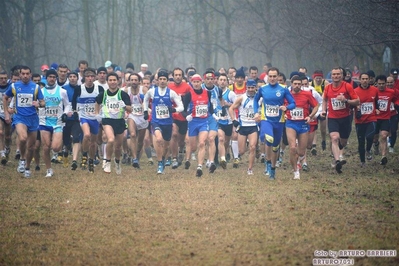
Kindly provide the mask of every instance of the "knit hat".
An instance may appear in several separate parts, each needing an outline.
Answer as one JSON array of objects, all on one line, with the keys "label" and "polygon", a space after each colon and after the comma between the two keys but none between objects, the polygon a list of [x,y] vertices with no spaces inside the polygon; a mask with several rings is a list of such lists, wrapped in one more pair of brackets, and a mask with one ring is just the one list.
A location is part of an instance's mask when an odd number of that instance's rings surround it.
[{"label": "knit hat", "polygon": [[47,80],[48,76],[52,75],[56,75],[54,76],[58,77],[57,71],[54,69],[49,69],[46,73],[46,78]]},{"label": "knit hat", "polygon": [[158,79],[161,77],[166,77],[164,78],[168,79],[168,72],[167,72],[163,70],[162,70],[158,72]]},{"label": "knit hat", "polygon": [[373,70],[369,70],[366,72],[369,76],[370,77],[375,77],[375,72]]},{"label": "knit hat", "polygon": [[101,72],[102,71],[106,72],[107,74],[107,70],[106,67],[102,66],[97,69],[97,74]]},{"label": "knit hat", "polygon": [[240,77],[245,78],[245,76],[244,67],[240,67],[242,68],[239,68],[236,72],[235,78]]},{"label": "knit hat", "polygon": [[126,69],[130,68],[134,70],[134,66],[133,63],[130,62],[126,64]]}]

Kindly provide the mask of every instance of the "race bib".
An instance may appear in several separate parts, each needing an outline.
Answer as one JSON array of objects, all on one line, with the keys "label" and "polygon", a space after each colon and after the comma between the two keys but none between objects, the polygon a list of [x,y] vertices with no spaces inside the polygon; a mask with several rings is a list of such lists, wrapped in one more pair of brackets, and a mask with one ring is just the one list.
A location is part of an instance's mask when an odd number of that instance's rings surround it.
[{"label": "race bib", "polygon": [[291,116],[292,120],[303,120],[304,118],[304,113],[303,108],[297,107],[290,111]]},{"label": "race bib", "polygon": [[22,94],[18,94],[17,101],[17,106],[20,107],[31,107],[32,105],[33,99],[33,95],[31,94],[24,94],[20,93]]},{"label": "race bib", "polygon": [[156,118],[159,119],[165,119],[170,118],[169,110],[167,106],[163,105],[159,105],[155,107],[156,114]]},{"label": "race bib", "polygon": [[252,108],[248,109],[246,109],[246,115],[245,115],[247,119],[253,120],[255,115]]},{"label": "race bib", "polygon": [[143,108],[141,104],[135,104],[133,105],[132,106],[132,114],[135,115],[143,115]]},{"label": "race bib", "polygon": [[196,117],[202,117],[207,115],[208,111],[208,106],[206,105],[197,105],[196,108]]},{"label": "race bib", "polygon": [[50,107],[45,107],[45,115],[48,117],[58,117],[59,114],[58,113],[59,109],[58,106],[48,106]]},{"label": "race bib", "polygon": [[271,117],[278,117],[279,115],[279,106],[277,105],[266,105],[266,116]]},{"label": "race bib", "polygon": [[332,109],[335,110],[341,110],[346,108],[346,103],[336,99],[337,98],[331,98]]},{"label": "race bib", "polygon": [[114,114],[120,113],[119,112],[121,107],[120,104],[119,100],[115,99],[110,99],[106,101],[106,104],[108,111],[109,109],[109,113]]},{"label": "race bib", "polygon": [[83,108],[85,113],[90,116],[94,116],[95,114],[95,108],[94,104],[85,104]]},{"label": "race bib", "polygon": [[378,100],[379,110],[382,111],[387,111],[388,105],[388,100]]},{"label": "race bib", "polygon": [[363,115],[370,114],[372,113],[374,108],[373,103],[367,102],[366,103],[362,103],[361,106],[361,114]]}]

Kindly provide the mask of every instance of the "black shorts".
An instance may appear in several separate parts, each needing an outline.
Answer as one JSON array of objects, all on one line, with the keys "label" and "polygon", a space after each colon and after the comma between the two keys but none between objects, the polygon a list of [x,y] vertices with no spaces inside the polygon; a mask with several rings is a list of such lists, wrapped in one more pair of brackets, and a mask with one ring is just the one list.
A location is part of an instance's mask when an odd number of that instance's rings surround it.
[{"label": "black shorts", "polygon": [[172,125],[161,125],[154,123],[152,123],[151,127],[153,135],[156,130],[160,130],[163,138],[165,141],[169,141],[171,140],[172,132]]},{"label": "black shorts", "polygon": [[127,128],[126,123],[124,119],[119,119],[103,118],[102,121],[102,125],[108,125],[112,127],[114,131],[114,134],[117,135],[123,134],[126,129]]},{"label": "black shorts", "polygon": [[379,134],[380,131],[386,131],[390,132],[390,120],[377,120],[376,125],[376,129],[375,134]]},{"label": "black shorts", "polygon": [[178,130],[179,134],[182,135],[186,135],[188,128],[188,122],[186,121],[177,120],[173,120],[173,123],[177,125],[179,129]]},{"label": "black shorts", "polygon": [[249,126],[245,127],[241,126],[239,129],[238,134],[245,136],[249,136],[251,134],[255,133],[259,133],[259,129],[258,126]]},{"label": "black shorts", "polygon": [[328,118],[328,121],[327,119],[329,133],[336,132],[338,132],[340,136],[340,138],[344,139],[348,139],[350,135],[352,127],[351,121],[351,117],[349,116],[342,118]]},{"label": "black shorts", "polygon": [[225,134],[225,136],[231,137],[232,136],[233,124],[221,125],[223,124],[218,124],[218,129],[222,130]]},{"label": "black shorts", "polygon": [[79,143],[82,134],[82,130],[80,124],[78,120],[67,120],[63,129],[63,141],[65,146],[71,145],[70,144],[71,136],[72,134],[72,143]]}]

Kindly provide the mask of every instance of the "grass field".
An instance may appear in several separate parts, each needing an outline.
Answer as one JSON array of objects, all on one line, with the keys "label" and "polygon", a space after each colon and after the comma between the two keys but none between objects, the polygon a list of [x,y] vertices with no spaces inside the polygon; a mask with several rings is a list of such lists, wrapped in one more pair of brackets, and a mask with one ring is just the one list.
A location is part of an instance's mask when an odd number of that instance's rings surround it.
[{"label": "grass field", "polygon": [[[369,162],[367,168],[358,168],[357,143],[352,139],[346,153],[348,164],[343,167],[344,174],[337,175],[330,165],[331,159],[328,152],[308,159],[311,171],[301,174],[301,180],[293,180],[293,174],[287,164],[289,158],[286,153],[283,167],[277,169],[276,181],[270,181],[262,174],[264,166],[258,162],[254,170],[255,175],[250,177],[246,175],[245,157],[239,169],[232,169],[231,163],[226,170],[218,169],[212,176],[206,171],[202,179],[195,178],[195,166],[188,170],[167,168],[164,175],[156,176],[156,166],[147,166],[144,159],[140,171],[124,164],[121,177],[114,174],[106,175],[97,165],[94,175],[82,170],[72,171],[59,165],[54,165],[55,177],[45,178],[45,167],[39,172],[35,172],[32,179],[24,179],[16,171],[17,161],[11,159],[7,166],[1,167],[0,190],[0,265],[238,265],[311,265],[315,250],[399,250],[399,192],[398,157],[391,155],[386,169],[379,165],[379,158]],[[355,265],[399,265],[399,256],[391,258],[377,258],[365,257],[355,258]]]}]

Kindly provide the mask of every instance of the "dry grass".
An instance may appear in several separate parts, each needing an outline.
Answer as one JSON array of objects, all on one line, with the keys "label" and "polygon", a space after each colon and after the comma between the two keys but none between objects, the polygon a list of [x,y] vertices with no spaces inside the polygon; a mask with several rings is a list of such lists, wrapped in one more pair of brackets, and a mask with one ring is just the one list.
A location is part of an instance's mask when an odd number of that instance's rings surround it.
[{"label": "dry grass", "polygon": [[[54,167],[56,175],[52,179],[44,178],[44,170],[35,174],[33,179],[22,179],[16,171],[17,162],[12,160],[1,170],[0,189],[0,265],[26,264],[63,265],[245,265],[311,265],[314,250],[371,249],[399,249],[399,175],[390,171],[397,168],[397,159],[391,157],[388,166],[384,169],[374,161],[365,169],[356,169],[358,162],[354,140],[346,153],[350,156],[343,175],[335,174],[330,167],[330,158],[325,154],[308,159],[312,172],[302,173],[301,180],[292,180],[293,175],[289,169],[277,169],[277,180],[273,182],[263,175],[263,165],[257,164],[252,177],[247,177],[245,164],[238,169],[218,170],[212,176],[207,173],[200,179],[195,178],[195,166],[188,170],[167,168],[165,175],[157,176],[155,166],[142,166],[142,170],[136,170],[129,166],[124,166],[122,176],[106,175],[97,167],[94,175],[80,170],[73,172],[58,165]],[[397,258],[355,258],[355,265],[399,265]]]}]

